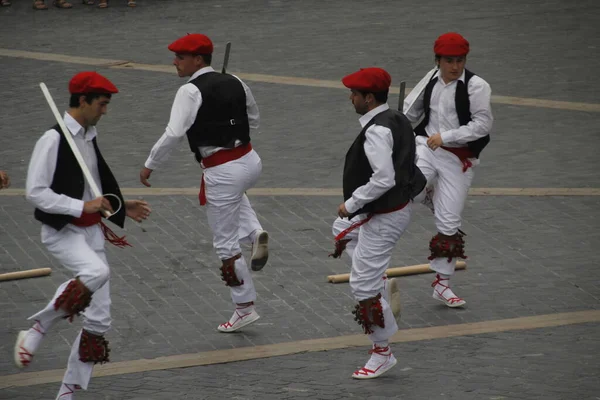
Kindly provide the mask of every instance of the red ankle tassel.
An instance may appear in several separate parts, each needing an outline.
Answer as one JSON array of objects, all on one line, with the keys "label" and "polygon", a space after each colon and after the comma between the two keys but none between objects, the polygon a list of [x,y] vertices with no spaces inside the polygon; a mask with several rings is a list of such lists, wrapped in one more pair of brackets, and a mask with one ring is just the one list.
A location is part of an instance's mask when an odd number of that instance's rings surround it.
[{"label": "red ankle tassel", "polygon": [[123,248],[127,246],[132,247],[126,240],[126,236],[120,237],[115,234],[107,225],[102,222],[100,222],[101,228],[105,238],[108,241],[112,244],[118,247]]}]

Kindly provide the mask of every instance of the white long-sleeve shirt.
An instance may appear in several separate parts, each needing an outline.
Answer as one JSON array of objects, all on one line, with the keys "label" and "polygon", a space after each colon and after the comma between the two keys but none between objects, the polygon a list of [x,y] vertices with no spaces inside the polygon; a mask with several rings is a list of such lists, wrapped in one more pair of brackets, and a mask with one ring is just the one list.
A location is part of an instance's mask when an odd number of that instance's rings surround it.
[{"label": "white long-sleeve shirt", "polygon": [[[359,187],[352,193],[352,197],[345,202],[346,211],[352,214],[363,207],[367,204],[377,199],[395,186],[395,173],[392,156],[394,143],[392,133],[390,129],[379,125],[373,124],[366,130],[365,135],[364,150],[373,173],[369,181],[364,185]],[[382,104],[362,116],[359,120],[362,127],[366,126],[373,117],[380,113],[389,109],[388,104]]]},{"label": "white long-sleeve shirt", "polygon": [[[95,198],[87,181],[85,181],[83,199],[78,199],[54,192],[50,187],[52,183],[56,167],[60,138],[60,133],[53,129],[45,132],[35,145],[28,168],[26,184],[26,199],[36,207],[48,213],[70,215],[74,217],[82,216],[84,202]],[[98,134],[95,126],[90,127],[86,130],[72,117],[68,113],[64,113],[64,121],[90,172],[98,187],[102,191],[96,155],[92,141]]]},{"label": "white long-sleeve shirt", "polygon": [[[488,135],[491,131],[493,123],[493,117],[491,109],[491,87],[487,82],[475,74],[469,81],[467,89],[470,103],[471,121],[466,125],[461,126],[457,114],[455,104],[455,94],[457,83],[456,79],[446,85],[441,76],[441,70],[435,75],[438,79],[433,89],[430,102],[430,111],[429,122],[425,129],[428,137],[440,132],[444,146],[452,147],[462,147],[467,143]],[[417,123],[424,113],[424,90],[419,96],[411,109],[405,114],[411,123]],[[465,82],[465,71],[458,80]]]},{"label": "white long-sleeve shirt", "polygon": [[[189,82],[201,75],[210,72],[214,72],[213,68],[209,66],[201,69],[194,73],[185,85],[180,87],[176,94],[171,111],[170,118],[165,131],[159,140],[154,145],[145,163],[145,167],[154,170],[167,160],[170,153],[180,142],[194,122],[198,112],[202,104],[202,95],[199,89],[193,84]],[[240,79],[236,77],[242,83],[246,96],[246,107],[250,129],[254,131],[258,128],[260,119],[258,107],[249,87]],[[206,157],[223,148],[211,146],[204,146],[200,148],[201,157]],[[242,143],[237,141],[236,146]]]}]

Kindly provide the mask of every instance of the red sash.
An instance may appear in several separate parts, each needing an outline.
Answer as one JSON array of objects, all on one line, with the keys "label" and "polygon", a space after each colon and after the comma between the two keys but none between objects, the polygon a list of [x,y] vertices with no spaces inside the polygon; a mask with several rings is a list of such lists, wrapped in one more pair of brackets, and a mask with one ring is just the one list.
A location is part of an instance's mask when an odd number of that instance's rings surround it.
[{"label": "red sash", "polygon": [[101,214],[98,212],[92,214],[84,213],[78,218],[74,218],[71,220],[71,224],[81,227],[88,227],[97,224],[101,222]]},{"label": "red sash", "polygon": [[[248,144],[239,146],[235,148],[221,150],[205,158],[203,158],[202,163],[203,168],[209,168],[223,164],[240,158],[247,154],[253,149],[249,142]],[[206,204],[205,186],[204,175],[203,173],[201,181],[199,196],[199,201],[202,206]]]},{"label": "red sash", "polygon": [[473,165],[469,158],[475,158],[474,154],[471,151],[468,147],[463,147],[455,148],[451,147],[441,146],[441,148],[454,154],[459,158],[463,165],[463,172],[466,172],[468,168],[472,167]]},{"label": "red sash", "polygon": [[106,240],[112,244],[118,247],[132,246],[126,241],[125,236],[119,238],[107,225],[102,222],[102,215],[98,212],[93,214],[83,213],[80,217],[71,219],[71,224],[80,227],[89,227],[94,225],[99,224]]}]

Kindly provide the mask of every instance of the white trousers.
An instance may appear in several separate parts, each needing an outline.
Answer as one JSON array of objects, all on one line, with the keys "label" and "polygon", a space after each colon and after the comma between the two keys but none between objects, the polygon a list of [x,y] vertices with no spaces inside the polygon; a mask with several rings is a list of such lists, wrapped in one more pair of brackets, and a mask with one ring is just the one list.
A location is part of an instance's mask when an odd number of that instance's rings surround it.
[{"label": "white trousers", "polygon": [[[369,335],[369,339],[374,342],[379,342],[387,340],[399,329],[386,296],[384,275],[390,264],[393,249],[408,226],[410,222],[412,211],[412,204],[410,203],[401,210],[390,213],[374,215],[371,220],[348,234],[344,239],[353,239],[346,245],[346,250],[352,258],[352,265],[350,277],[350,288],[356,301],[368,299],[382,294],[381,302],[383,311],[385,328],[376,326],[373,329],[373,333]],[[351,220],[338,218],[334,222],[332,230],[335,236],[353,223],[364,219],[367,215],[360,215]]]},{"label": "white trousers", "polygon": [[[351,268],[355,248],[358,242],[360,227],[356,228],[345,235],[344,239],[351,240],[346,244],[344,252],[342,253],[342,257],[347,258]],[[334,238],[343,231],[350,227],[353,224],[359,222],[368,216],[362,213],[362,215],[358,215],[351,219],[337,217],[332,226],[332,231]],[[387,302],[390,302],[386,289],[387,283],[387,275],[382,276],[383,286],[380,292]]]},{"label": "white trousers", "polygon": [[[242,253],[240,243],[251,243],[255,240],[256,231],[262,228],[245,192],[256,184],[262,170],[261,159],[253,149],[241,158],[213,167],[205,169],[204,173],[207,214],[208,222],[213,234],[213,245],[219,258],[225,260]],[[245,282],[240,286],[230,287],[232,302],[237,303],[244,303],[256,300],[256,292],[246,260],[242,257],[235,260],[235,269],[238,280]]]},{"label": "white trousers", "polygon": [[[463,173],[463,164],[456,155],[441,148],[432,151],[426,144],[427,137],[417,136],[416,140],[417,144],[416,149],[418,158],[417,165],[425,176],[429,185],[434,185],[435,190],[433,198],[435,223],[438,232],[447,235],[455,235],[461,227],[462,214],[474,175],[473,166]],[[455,257],[449,263],[446,258],[436,258],[430,262],[430,269],[448,275],[454,274],[456,263]],[[425,196],[425,189],[413,200],[420,203]]]},{"label": "white trousers", "polygon": [[[82,314],[83,329],[98,335],[104,335],[111,327],[109,275],[110,273],[104,250],[104,236],[98,224],[87,228],[77,227],[69,224],[59,231],[43,224],[42,231],[42,242],[48,250],[63,266],[67,268],[74,278],[78,277],[83,284],[93,292],[90,304]],[[72,346],[63,382],[67,384],[79,385],[83,389],[87,389],[92,373],[94,362],[86,363],[79,361],[79,345],[81,333],[80,329],[75,339]],[[66,315],[61,309],[54,311],[54,303],[56,299],[64,290],[71,280],[60,285],[53,298],[44,309],[29,318],[31,320],[37,320],[47,332],[53,324]]]}]

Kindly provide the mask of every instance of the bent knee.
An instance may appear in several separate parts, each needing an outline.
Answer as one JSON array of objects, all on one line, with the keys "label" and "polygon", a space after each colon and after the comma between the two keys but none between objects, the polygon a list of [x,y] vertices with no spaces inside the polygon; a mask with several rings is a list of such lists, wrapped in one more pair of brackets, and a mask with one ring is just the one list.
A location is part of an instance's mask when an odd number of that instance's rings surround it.
[{"label": "bent knee", "polygon": [[357,301],[361,301],[365,299],[371,298],[378,295],[383,289],[383,282],[380,278],[374,277],[365,277],[359,278],[350,276],[349,284],[352,296]]},{"label": "bent knee", "polygon": [[91,318],[87,317],[84,323],[84,329],[88,331],[97,335],[104,335],[111,329],[112,319],[109,313],[108,315],[98,315]]},{"label": "bent knee", "polygon": [[343,219],[339,217],[334,220],[334,221],[332,225],[332,232],[333,236],[336,236],[346,229],[351,225],[350,221],[347,219]]},{"label": "bent knee", "polygon": [[110,269],[107,265],[103,263],[100,263],[95,265],[91,275],[95,276],[94,277],[100,285],[101,286],[110,280]]},{"label": "bent knee", "polygon": [[436,221],[436,227],[438,232],[444,235],[451,236],[456,234],[461,227],[461,219],[447,219],[443,221]]}]

